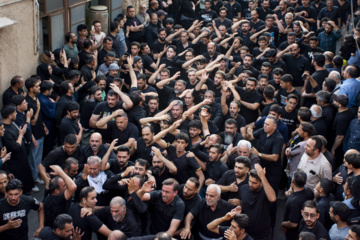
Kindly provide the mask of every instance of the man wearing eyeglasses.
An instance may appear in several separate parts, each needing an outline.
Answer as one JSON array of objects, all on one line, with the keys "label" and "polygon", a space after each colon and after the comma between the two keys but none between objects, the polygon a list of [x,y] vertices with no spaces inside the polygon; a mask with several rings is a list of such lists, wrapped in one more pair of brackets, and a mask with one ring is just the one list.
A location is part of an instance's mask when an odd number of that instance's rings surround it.
[{"label": "man wearing eyeglasses", "polygon": [[320,239],[321,238],[330,240],[330,238],[326,229],[325,228],[318,220],[320,216],[317,206],[315,202],[311,200],[307,200],[303,205],[303,209],[301,211],[303,218],[300,222],[299,225],[299,233],[304,232],[309,232],[313,233],[316,237],[316,239]]}]

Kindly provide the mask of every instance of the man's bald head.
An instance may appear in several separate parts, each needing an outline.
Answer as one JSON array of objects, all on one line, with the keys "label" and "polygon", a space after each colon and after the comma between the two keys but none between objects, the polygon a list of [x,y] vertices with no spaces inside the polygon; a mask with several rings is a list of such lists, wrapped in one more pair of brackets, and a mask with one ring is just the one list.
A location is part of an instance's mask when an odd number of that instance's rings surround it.
[{"label": "man's bald head", "polygon": [[100,146],[102,145],[102,135],[99,133],[93,133],[90,137],[89,143],[91,148],[93,152],[95,152],[99,151]]},{"label": "man's bald head", "polygon": [[346,152],[344,155],[345,156],[349,154],[359,154],[359,151],[355,149],[350,149],[347,151]]},{"label": "man's bald head", "polygon": [[108,240],[127,240],[127,236],[122,232],[119,230],[115,230],[111,232],[108,237]]}]

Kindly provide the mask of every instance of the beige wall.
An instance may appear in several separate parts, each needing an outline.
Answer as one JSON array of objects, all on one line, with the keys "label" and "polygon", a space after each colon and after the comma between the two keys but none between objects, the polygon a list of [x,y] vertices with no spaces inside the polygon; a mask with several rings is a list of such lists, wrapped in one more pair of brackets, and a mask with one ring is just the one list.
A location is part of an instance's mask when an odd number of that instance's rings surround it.
[{"label": "beige wall", "polygon": [[0,0],[0,15],[2,17],[6,17],[16,21],[18,23],[0,29],[0,93],[0,106],[2,106],[2,94],[10,85],[10,81],[13,76],[18,75],[22,76],[25,79],[36,73],[36,68],[38,64],[38,55],[34,53],[34,9],[33,0],[24,0],[20,2],[2,6],[1,4],[5,2],[4,0]]}]

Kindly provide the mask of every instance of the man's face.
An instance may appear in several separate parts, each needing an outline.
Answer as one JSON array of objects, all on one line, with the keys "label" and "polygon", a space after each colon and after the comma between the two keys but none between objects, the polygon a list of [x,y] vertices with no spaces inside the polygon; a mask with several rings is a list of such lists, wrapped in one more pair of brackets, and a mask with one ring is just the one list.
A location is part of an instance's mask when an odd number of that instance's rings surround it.
[{"label": "man's face", "polygon": [[239,112],[240,110],[240,109],[236,103],[230,103],[229,112],[231,118],[235,118]]},{"label": "man's face", "polygon": [[318,45],[318,41],[314,40],[310,40],[310,46],[312,49],[316,49]]},{"label": "man's face", "polygon": [[85,200],[85,204],[84,202],[85,207],[94,209],[96,205],[97,201],[96,197],[97,195],[95,190],[91,192],[90,192]]},{"label": "man's face", "polygon": [[78,32],[79,34],[79,36],[84,37],[85,37],[89,34],[88,33],[87,29],[84,29]]},{"label": "man's face", "polygon": [[213,187],[209,188],[209,186],[206,191],[206,197],[205,195],[206,203],[209,207],[214,207],[218,202],[220,198],[220,195],[218,196],[216,188]]},{"label": "man's face", "polygon": [[313,208],[305,207],[303,211],[302,209],[302,215],[306,225],[307,225],[308,228],[313,228],[315,226],[316,222],[319,217],[319,214],[317,213],[315,208]]},{"label": "man's face", "polygon": [[102,100],[102,90],[99,90],[95,92],[94,97],[94,98],[96,102],[101,102]]},{"label": "man's face", "polygon": [[143,50],[143,54],[150,54],[151,51],[148,45],[146,45],[144,46],[142,52]]},{"label": "man's face", "polygon": [[170,77],[168,72],[164,71],[165,72],[161,72],[160,75],[160,79],[162,80],[166,79]]},{"label": "man's face", "polygon": [[106,80],[100,80],[98,84],[96,85],[103,91],[104,91],[106,86]]},{"label": "man's face", "polygon": [[302,4],[304,7],[308,7],[309,5],[310,0],[302,0]]},{"label": "man's face", "polygon": [[157,15],[153,14],[151,16],[151,23],[155,25],[157,25],[158,21],[158,19]]},{"label": "man's face", "polygon": [[188,106],[193,104],[194,98],[192,95],[192,93],[187,93],[184,98],[185,105],[186,105]]},{"label": "man's face", "polygon": [[358,240],[360,239],[358,235],[357,236],[356,232],[353,232],[350,228],[348,234],[345,238],[347,240]]},{"label": "man's face", "polygon": [[331,33],[333,29],[332,26],[331,26],[328,24],[327,23],[325,27],[325,31],[327,34]]},{"label": "man's face", "polygon": [[171,110],[171,114],[174,119],[179,119],[181,117],[183,110],[180,105],[176,105],[174,106],[173,106]]},{"label": "man's face", "polygon": [[286,9],[286,3],[285,5],[284,1],[280,1],[279,5],[279,9],[282,11]]},{"label": "man's face", "polygon": [[142,59],[141,59],[137,61],[134,65],[137,69],[142,69],[143,68],[143,64]]},{"label": "man's face", "polygon": [[95,23],[94,26],[95,32],[100,33],[101,31],[101,23]]},{"label": "man's face", "polygon": [[132,45],[131,48],[131,55],[133,56],[137,56],[140,50],[140,48],[136,45]]},{"label": "man's face", "polygon": [[165,166],[162,160],[158,158],[155,156],[153,156],[152,167],[153,167],[152,171],[154,175],[158,175],[164,170]]},{"label": "man's face", "polygon": [[206,144],[205,145],[206,148],[216,143],[217,139],[216,135],[214,134],[212,136],[211,134],[209,138],[209,142],[210,143]]},{"label": "man's face", "polygon": [[287,37],[288,43],[289,45],[295,43],[296,37],[295,35],[291,35],[293,36],[289,36]]},{"label": "man's face", "polygon": [[270,28],[272,28],[272,27],[274,23],[274,19],[273,18],[269,18],[265,20],[266,26]]},{"label": "man's face", "polygon": [[8,179],[6,175],[4,174],[0,174],[0,192],[4,194],[5,192],[5,187],[6,187],[8,183]]},{"label": "man's face", "polygon": [[252,66],[253,61],[251,57],[247,56],[245,56],[244,60],[244,64],[245,68],[250,68],[251,64]]},{"label": "man's face", "polygon": [[228,13],[224,10],[221,10],[219,13],[219,14],[221,18],[225,18],[227,14]]},{"label": "man's face", "polygon": [[260,89],[264,90],[264,89],[268,84],[268,80],[265,78],[261,78],[259,81],[259,85]]},{"label": "man's face", "polygon": [[189,37],[187,33],[186,32],[182,32],[180,35],[180,39],[182,43],[186,43]]},{"label": "man's face", "polygon": [[286,104],[289,110],[292,111],[294,110],[297,104],[297,100],[293,98],[288,99],[290,100],[286,100]]},{"label": "man's face", "polygon": [[215,99],[214,95],[210,92],[206,92],[204,96],[204,99],[207,99],[211,101],[210,104],[212,104],[213,103]]},{"label": "man's face", "polygon": [[326,4],[328,8],[328,9],[332,9],[333,5],[333,1],[332,0],[328,0],[327,2],[326,0]]},{"label": "man's face", "polygon": [[147,174],[147,170],[145,166],[140,165],[139,163],[135,163],[134,169],[134,173],[137,174],[142,175],[140,176],[145,176]]},{"label": "man's face", "polygon": [[258,20],[258,15],[256,11],[251,11],[251,19],[254,23],[255,22]]},{"label": "man's face", "polygon": [[131,18],[135,17],[135,8],[130,8],[127,10],[127,14],[129,18]]},{"label": "man's face", "polygon": [[190,138],[194,138],[199,136],[201,133],[201,129],[196,128],[194,127],[190,127],[189,130],[189,134]]},{"label": "man's face", "polygon": [[73,43],[77,43],[77,36],[73,33],[71,33],[71,42]]},{"label": "man's face", "polygon": [[221,75],[217,73],[216,75],[215,73],[214,81],[214,85],[217,87],[220,85],[223,80],[222,76]]},{"label": "man's face", "polygon": [[127,163],[129,158],[129,154],[125,151],[118,151],[117,154],[117,160],[120,166],[120,167],[124,167]]},{"label": "man's face", "polygon": [[243,23],[242,26],[242,31],[243,33],[247,33],[250,29],[250,25],[247,23]]},{"label": "man's face", "polygon": [[222,154],[218,153],[218,149],[213,147],[209,149],[209,160],[210,162],[214,162],[218,160],[219,160],[219,159],[221,155]]},{"label": "man's face", "polygon": [[187,53],[186,51],[185,57],[186,61],[188,61],[194,58],[194,57],[193,53],[188,51]]},{"label": "man's face", "polygon": [[14,189],[16,190],[9,190],[7,193],[7,199],[8,203],[12,206],[16,206],[19,202],[20,201],[20,197],[22,194],[22,190]]},{"label": "man's face", "polygon": [[209,2],[205,2],[204,6],[205,4],[205,8],[208,12],[209,11],[211,7],[211,3]]},{"label": "man's face", "polygon": [[239,145],[238,150],[237,152],[239,156],[243,156],[248,157],[250,156],[250,152],[248,148],[245,146],[240,146]]},{"label": "man's face", "polygon": [[165,41],[166,35],[166,31],[162,31],[157,35],[159,35],[159,39],[162,41]]},{"label": "man's face", "polygon": [[235,162],[234,169],[234,171],[236,178],[242,178],[248,174],[249,168],[246,167],[243,163],[239,163]]},{"label": "man's face", "polygon": [[68,113],[70,117],[70,119],[74,121],[78,119],[79,117],[79,110],[74,110],[70,112],[68,112]]},{"label": "man's face", "polygon": [[173,48],[169,48],[167,51],[166,55],[168,59],[173,59],[171,58],[175,57],[176,53]]},{"label": "man's face", "polygon": [[254,81],[249,81],[249,79],[246,83],[246,91],[251,92],[252,92],[256,89],[256,85]]},{"label": "man's face", "polygon": [[116,126],[117,126],[119,130],[124,131],[126,128],[128,124],[128,118],[122,117],[118,117],[114,120],[116,121]]},{"label": "man's face", "polygon": [[188,76],[189,80],[191,83],[195,83],[197,79],[196,76],[195,71],[190,71],[189,73],[188,71]]},{"label": "man's face", "polygon": [[162,201],[167,204],[171,203],[174,199],[177,194],[177,191],[173,191],[174,187],[173,185],[163,185],[162,188]]},{"label": "man's face", "polygon": [[177,152],[181,153],[184,152],[186,147],[187,147],[188,143],[184,140],[183,139],[179,139],[175,141],[175,145]]},{"label": "man's face", "polygon": [[115,57],[107,56],[106,57],[106,63],[109,67],[110,65],[111,64],[115,62]]},{"label": "man's face", "polygon": [[78,164],[71,164],[70,169],[69,169],[67,174],[70,178],[74,178],[78,173]]},{"label": "man's face", "polygon": [[305,153],[311,157],[314,156],[315,152],[315,151],[314,147],[316,142],[314,141],[316,140],[308,139],[305,146]]},{"label": "man's face", "polygon": [[219,31],[221,35],[221,36],[225,36],[226,32],[227,31],[225,26],[219,26]]},{"label": "man's face", "polygon": [[288,15],[286,16],[285,17],[285,21],[286,25],[291,25],[293,19],[292,16]]},{"label": "man's face", "polygon": [[147,144],[151,143],[153,139],[154,133],[151,132],[150,128],[146,127],[147,128],[143,128],[142,131],[142,137],[145,143]]},{"label": "man's face", "polygon": [[122,206],[119,204],[112,204],[114,205],[110,205],[110,209],[111,215],[114,221],[117,222],[123,219],[126,213],[126,206]]},{"label": "man's face", "polygon": [[280,82],[280,87],[286,90],[287,88],[288,90],[288,86],[290,83],[282,81],[281,79]]},{"label": "man's face", "polygon": [[4,125],[0,125],[0,137],[3,137],[4,135],[5,130]]},{"label": "man's face", "polygon": [[261,181],[257,179],[250,176],[249,177],[249,185],[250,191],[254,192],[258,192],[262,186],[262,185]]},{"label": "man's face", "polygon": [[196,195],[197,191],[196,187],[194,182],[188,180],[184,186],[183,191],[183,195],[185,198],[186,199],[190,199],[194,197]]},{"label": "man's face", "polygon": [[232,124],[225,124],[225,131],[226,135],[230,135],[234,136],[236,132],[237,128],[236,125]]},{"label": "man's face", "polygon": [[158,109],[159,104],[157,100],[156,99],[152,99],[150,100],[149,100],[148,104],[150,112],[153,113]]},{"label": "man's face", "polygon": [[100,164],[96,162],[96,163],[89,165],[89,168],[90,176],[94,178],[95,177],[99,174],[100,169],[99,168],[100,166],[98,165]]},{"label": "man's face", "polygon": [[267,133],[269,133],[273,131],[277,128],[277,126],[273,121],[272,119],[266,118],[264,124],[264,131]]},{"label": "man's face", "polygon": [[177,81],[174,86],[174,90],[175,94],[179,94],[183,92],[185,89],[185,84],[184,86],[183,82],[179,81]]},{"label": "man's face", "polygon": [[314,190],[314,195],[316,198],[320,196],[321,187],[321,183],[319,182],[318,182],[315,187]]},{"label": "man's face", "polygon": [[304,138],[304,133],[303,129],[301,125],[300,124],[298,129],[299,130],[297,130],[300,137],[303,138]]},{"label": "man's face", "polygon": [[64,150],[66,153],[66,154],[70,156],[71,155],[75,152],[77,145],[77,143],[70,145],[72,144],[66,143],[64,145]]},{"label": "man's face", "polygon": [[119,97],[117,95],[113,95],[113,96],[108,95],[107,98],[107,103],[110,108],[113,108],[117,106],[119,101]]},{"label": "man's face", "polygon": [[32,89],[33,93],[36,95],[38,95],[40,93],[40,89],[41,81],[38,81]]},{"label": "man's face", "polygon": [[62,239],[70,240],[72,236],[74,227],[73,224],[74,223],[65,223],[64,229],[63,230],[57,229],[55,230],[55,234],[61,238]]},{"label": "man's face", "polygon": [[59,178],[58,183],[59,188],[58,189],[60,193],[60,194],[65,192],[65,191],[67,188],[65,183],[63,179],[61,178]]},{"label": "man's face", "polygon": [[270,7],[270,2],[268,1],[263,1],[262,5],[264,9],[266,9]]},{"label": "man's face", "polygon": [[208,43],[207,49],[210,56],[211,54],[211,56],[215,54],[215,45],[211,43],[209,45]]},{"label": "man's face", "polygon": [[117,70],[109,70],[109,75],[114,78],[118,76],[118,72],[120,71]]},{"label": "man's face", "polygon": [[104,41],[103,46],[106,51],[110,51],[112,47],[113,43],[113,41],[111,41],[107,40],[109,41]]},{"label": "man's face", "polygon": [[101,135],[97,134],[93,134],[90,138],[90,145],[93,152],[98,152],[99,149],[102,143],[102,140]]},{"label": "man's face", "polygon": [[19,105],[21,106],[19,106],[21,111],[27,111],[28,107],[28,104],[26,100],[25,100]]},{"label": "man's face", "polygon": [[296,58],[298,57],[300,52],[300,48],[297,46],[292,46],[291,51],[292,56]]}]

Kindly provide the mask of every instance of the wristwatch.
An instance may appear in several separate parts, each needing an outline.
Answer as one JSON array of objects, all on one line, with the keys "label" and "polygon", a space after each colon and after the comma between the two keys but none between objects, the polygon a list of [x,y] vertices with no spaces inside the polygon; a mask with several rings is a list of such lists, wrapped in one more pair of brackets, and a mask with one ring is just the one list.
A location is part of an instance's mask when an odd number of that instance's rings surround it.
[{"label": "wristwatch", "polygon": [[259,153],[259,157],[263,156],[261,155],[263,154]]}]

